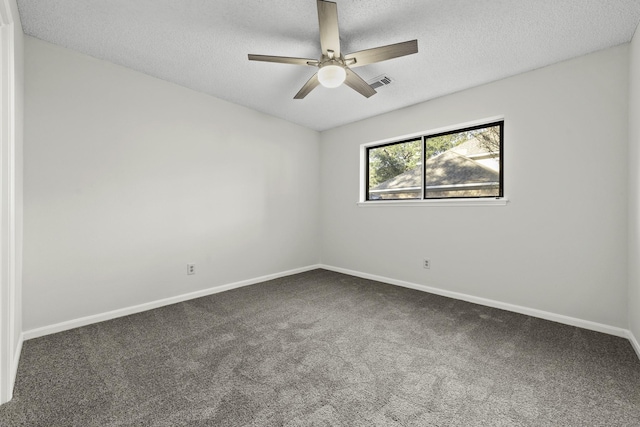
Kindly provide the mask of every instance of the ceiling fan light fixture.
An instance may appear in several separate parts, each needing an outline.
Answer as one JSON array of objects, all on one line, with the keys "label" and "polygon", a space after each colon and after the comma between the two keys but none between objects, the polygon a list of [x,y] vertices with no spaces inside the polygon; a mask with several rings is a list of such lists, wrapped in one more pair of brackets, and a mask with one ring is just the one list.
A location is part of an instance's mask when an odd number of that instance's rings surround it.
[{"label": "ceiling fan light fixture", "polygon": [[343,55],[340,48],[340,39],[338,27],[337,5],[335,0],[316,0],[318,12],[321,54],[320,59],[315,59],[291,57],[248,54],[248,60],[318,67],[319,69],[302,87],[293,98],[298,100],[305,98],[312,90],[319,86],[333,88],[340,87],[343,83],[363,96],[368,98],[376,94],[376,90],[356,73],[352,68],[413,54],[418,52],[418,41],[414,40],[363,50]]},{"label": "ceiling fan light fixture", "polygon": [[322,66],[318,72],[318,80],[322,86],[329,88],[335,88],[340,86],[345,81],[346,77],[346,71],[344,67],[343,67],[334,63]]}]

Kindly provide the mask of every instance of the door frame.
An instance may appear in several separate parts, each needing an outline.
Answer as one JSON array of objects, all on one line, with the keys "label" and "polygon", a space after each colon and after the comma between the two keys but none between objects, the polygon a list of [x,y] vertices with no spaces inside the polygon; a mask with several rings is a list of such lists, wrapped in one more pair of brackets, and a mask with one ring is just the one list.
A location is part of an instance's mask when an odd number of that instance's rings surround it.
[{"label": "door frame", "polygon": [[16,247],[16,119],[15,74],[15,23],[10,0],[0,0],[0,405],[12,399],[18,360],[16,355],[21,346],[16,346],[16,318],[18,311],[16,305],[16,262],[17,258]]}]

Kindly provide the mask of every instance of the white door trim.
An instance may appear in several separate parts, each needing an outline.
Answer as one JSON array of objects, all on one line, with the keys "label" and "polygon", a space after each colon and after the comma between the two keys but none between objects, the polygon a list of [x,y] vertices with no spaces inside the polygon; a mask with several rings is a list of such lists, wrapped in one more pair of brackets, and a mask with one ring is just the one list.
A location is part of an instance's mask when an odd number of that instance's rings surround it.
[{"label": "white door trim", "polygon": [[14,357],[16,302],[16,252],[15,213],[16,209],[15,180],[15,55],[14,47],[15,43],[14,36],[15,26],[11,6],[8,0],[0,0],[0,404],[12,399],[17,361]]}]

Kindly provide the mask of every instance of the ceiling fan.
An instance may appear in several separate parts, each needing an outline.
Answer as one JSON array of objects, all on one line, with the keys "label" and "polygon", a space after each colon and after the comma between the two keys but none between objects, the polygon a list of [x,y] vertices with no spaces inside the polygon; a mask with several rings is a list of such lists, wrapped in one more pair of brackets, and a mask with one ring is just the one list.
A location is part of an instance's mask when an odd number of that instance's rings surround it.
[{"label": "ceiling fan", "polygon": [[320,59],[312,59],[289,57],[248,54],[248,60],[318,67],[319,69],[307,82],[294,97],[294,99],[302,99],[320,84],[329,88],[338,87],[343,83],[368,98],[377,92],[351,69],[357,67],[417,53],[418,49],[417,40],[413,40],[369,49],[343,55],[341,51],[338,26],[337,7],[336,2],[317,0],[317,4],[322,55]]}]

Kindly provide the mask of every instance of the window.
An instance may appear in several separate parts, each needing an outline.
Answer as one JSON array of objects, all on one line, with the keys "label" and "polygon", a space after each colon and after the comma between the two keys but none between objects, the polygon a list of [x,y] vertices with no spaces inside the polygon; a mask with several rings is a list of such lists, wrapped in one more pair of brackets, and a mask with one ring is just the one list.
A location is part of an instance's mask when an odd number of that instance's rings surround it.
[{"label": "window", "polygon": [[366,147],[366,186],[365,193],[367,201],[479,198],[503,198],[503,132],[504,122],[500,121],[401,141]]}]

